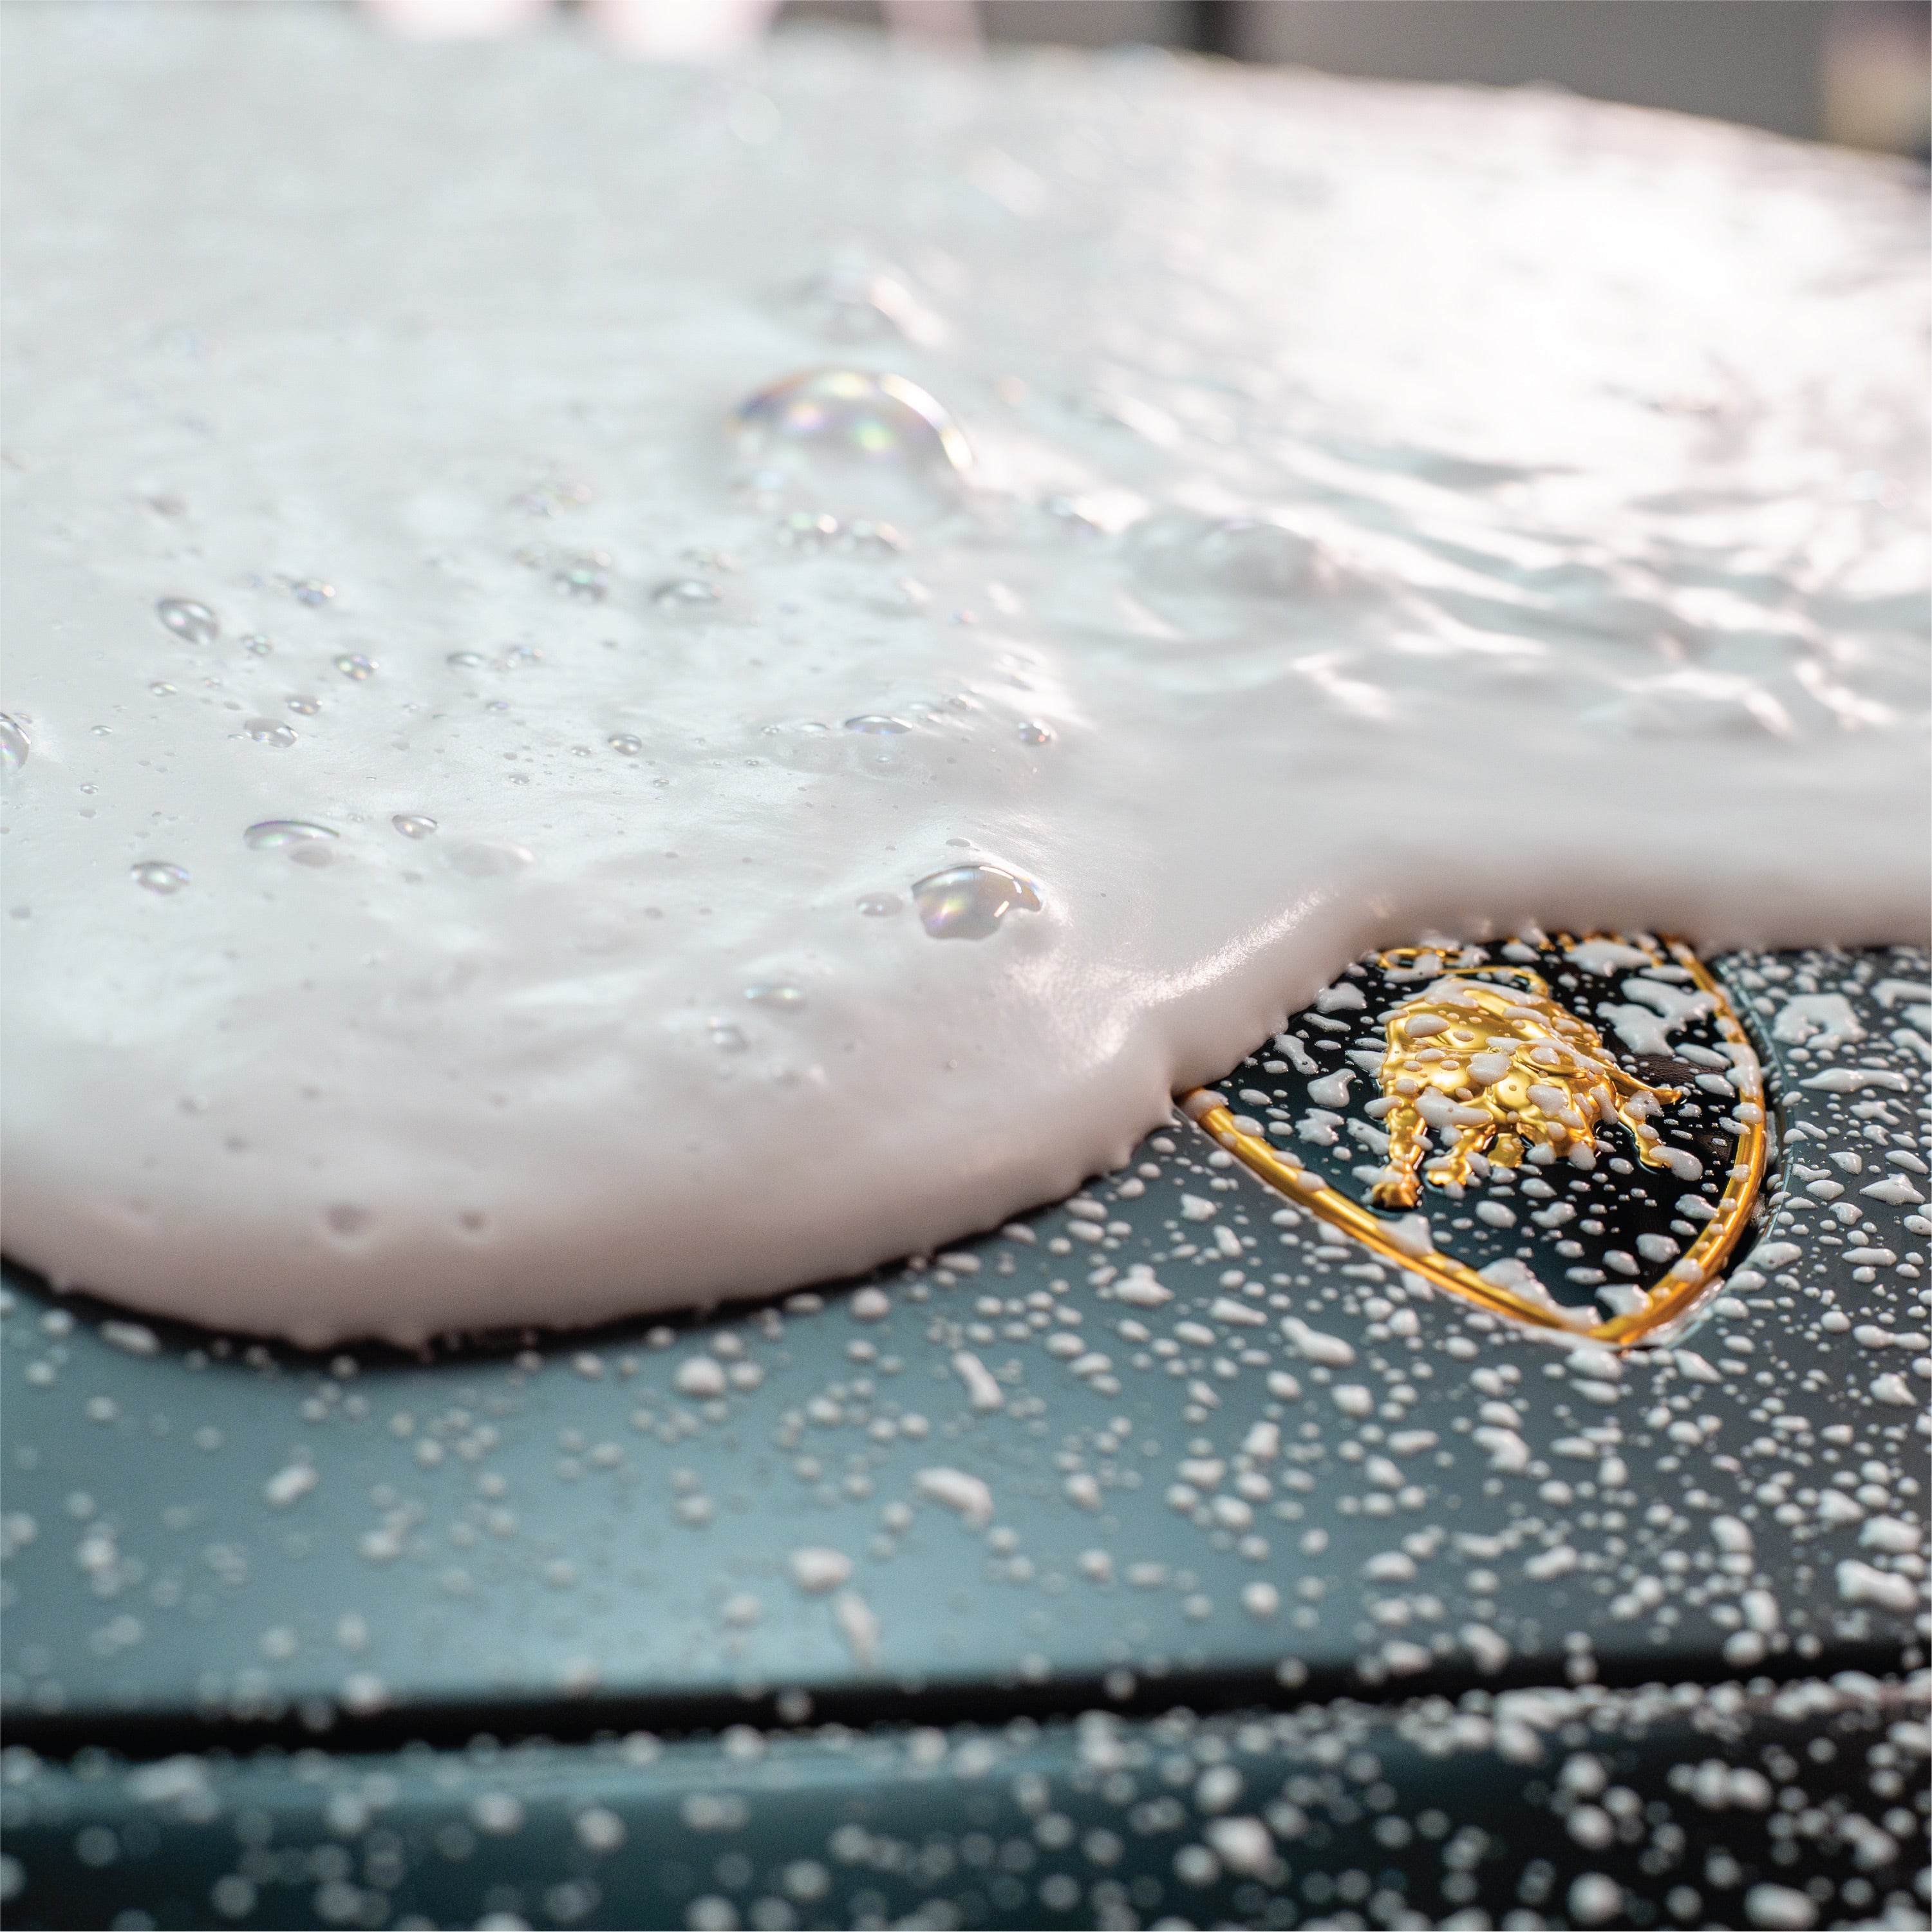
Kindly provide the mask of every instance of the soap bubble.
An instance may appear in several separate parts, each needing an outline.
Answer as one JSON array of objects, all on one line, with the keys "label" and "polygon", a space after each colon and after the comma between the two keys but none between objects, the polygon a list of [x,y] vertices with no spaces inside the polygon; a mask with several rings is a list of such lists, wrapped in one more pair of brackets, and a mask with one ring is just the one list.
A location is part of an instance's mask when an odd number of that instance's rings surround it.
[{"label": "soap bubble", "polygon": [[872,917],[893,916],[903,909],[903,902],[898,894],[886,892],[862,895],[856,902],[856,908],[862,914]]},{"label": "soap bubble", "polygon": [[880,714],[865,714],[844,720],[844,728],[848,730],[872,735],[896,735],[905,734],[910,728],[896,718]]},{"label": "soap bubble", "polygon": [[344,653],[336,656],[334,660],[334,666],[340,674],[352,681],[366,681],[375,674],[376,666],[370,658],[362,653]]},{"label": "soap bubble", "polygon": [[172,597],[160,600],[155,606],[156,614],[164,628],[190,644],[205,646],[217,641],[220,635],[220,622],[215,614],[207,605],[192,599]]},{"label": "soap bubble", "polygon": [[934,938],[980,940],[992,936],[1008,911],[1016,908],[1032,911],[1042,910],[1041,898],[1030,881],[988,863],[978,863],[946,868],[916,881],[911,890],[924,929]]},{"label": "soap bubble", "polygon": [[130,875],[136,886],[160,896],[170,896],[178,892],[189,883],[189,873],[180,866],[166,862],[150,860],[136,862],[130,867]]},{"label": "soap bubble", "polygon": [[31,746],[28,734],[18,721],[4,714],[0,714],[0,771],[10,774],[20,770],[28,759]]},{"label": "soap bubble", "polygon": [[802,1009],[807,1004],[806,995],[797,986],[787,983],[758,983],[744,988],[743,997],[749,1002],[777,1010],[796,1011]]},{"label": "soap bubble", "polygon": [[274,719],[259,716],[247,719],[243,728],[247,736],[254,742],[285,748],[297,742],[296,734],[292,728]]},{"label": "soap bubble", "polygon": [[650,592],[650,602],[658,608],[670,609],[699,608],[721,602],[721,593],[713,585],[701,579],[686,576],[662,582]]},{"label": "soap bubble", "polygon": [[636,756],[641,753],[644,748],[642,740],[633,734],[620,733],[610,735],[606,742],[610,748],[625,756]]},{"label": "soap bubble", "polygon": [[437,829],[437,821],[434,818],[423,814],[401,813],[393,815],[392,820],[392,826],[400,835],[414,840],[420,840],[430,836]]},{"label": "soap bubble", "polygon": [[806,372],[785,379],[753,396],[737,410],[734,427],[740,453],[757,470],[804,495],[814,508],[880,512],[937,512],[972,466],[972,453],[965,438],[942,404],[920,387],[896,374],[831,368]]},{"label": "soap bubble", "polygon": [[1054,735],[1051,728],[1045,724],[1033,721],[1023,721],[1017,728],[1018,735],[1022,742],[1031,746],[1039,746],[1052,742]]}]

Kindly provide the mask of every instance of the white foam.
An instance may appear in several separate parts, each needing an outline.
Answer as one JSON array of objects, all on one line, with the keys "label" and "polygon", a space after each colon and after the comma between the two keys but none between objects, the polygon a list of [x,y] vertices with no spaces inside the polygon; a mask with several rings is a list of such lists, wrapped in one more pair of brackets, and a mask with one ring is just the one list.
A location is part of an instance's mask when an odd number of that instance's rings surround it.
[{"label": "white foam", "polygon": [[[1925,925],[1921,592],[1922,213],[1881,166],[1733,130],[1551,98],[1406,91],[1149,61],[952,68],[801,41],[758,76],[780,125],[754,148],[733,134],[730,88],[614,62],[563,32],[512,49],[402,53],[320,10],[178,7],[106,32],[92,10],[34,9],[10,21],[6,710],[29,748],[8,783],[5,1238],[18,1259],[139,1306],[308,1339],[603,1316],[798,1286],[989,1227],[1121,1160],[1181,1086],[1224,1073],[1370,943],[1546,928],[1680,931],[1707,944],[1912,939]],[[722,425],[734,404],[795,369],[839,364],[902,373],[952,412],[975,460],[875,464],[907,540],[774,534],[815,472],[734,494],[734,464],[787,464],[797,446],[734,454]],[[853,235],[929,323],[908,334],[826,238]],[[936,874],[997,867],[950,902],[971,944],[932,938]],[[1039,191],[1022,208],[983,186],[1018,167]]]}]

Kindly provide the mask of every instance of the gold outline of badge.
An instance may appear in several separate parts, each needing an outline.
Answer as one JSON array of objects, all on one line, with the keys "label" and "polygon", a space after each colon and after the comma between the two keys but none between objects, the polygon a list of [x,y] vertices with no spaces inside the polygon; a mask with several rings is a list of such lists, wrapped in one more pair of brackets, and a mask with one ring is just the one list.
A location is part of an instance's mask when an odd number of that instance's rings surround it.
[{"label": "gold outline of badge", "polygon": [[1182,1109],[1222,1147],[1274,1190],[1399,1268],[1481,1307],[1543,1330],[1621,1348],[1660,1342],[1713,1292],[1744,1233],[1763,1176],[1767,1154],[1762,1070],[1748,1035],[1722,988],[1689,946],[1675,939],[1664,940],[1671,957],[1714,1002],[1714,1018],[1733,1063],[1730,1080],[1737,1092],[1734,1156],[1715,1212],[1683,1255],[1648,1290],[1645,1308],[1584,1328],[1570,1326],[1551,1312],[1436,1248],[1418,1251],[1404,1245],[1393,1223],[1330,1185],[1263,1139],[1242,1131],[1220,1095],[1204,1088],[1181,1096]]}]

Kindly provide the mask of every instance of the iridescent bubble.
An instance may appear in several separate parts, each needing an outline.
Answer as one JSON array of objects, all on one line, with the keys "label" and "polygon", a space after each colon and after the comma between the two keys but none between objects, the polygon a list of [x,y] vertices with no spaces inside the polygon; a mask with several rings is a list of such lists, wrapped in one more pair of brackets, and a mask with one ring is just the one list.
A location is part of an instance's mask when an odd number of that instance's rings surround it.
[{"label": "iridescent bubble", "polygon": [[707,1022],[707,1029],[712,1045],[722,1051],[735,1052],[744,1051],[748,1044],[746,1036],[739,1027],[730,1022],[714,1018]]},{"label": "iridescent bubble", "polygon": [[182,866],[166,862],[150,860],[136,862],[130,868],[130,876],[139,887],[160,896],[169,896],[181,891],[189,882],[189,874]]},{"label": "iridescent bubble", "polygon": [[944,869],[916,881],[912,887],[914,899],[925,930],[934,938],[981,940],[992,935],[1008,911],[1017,908],[1034,912],[1042,909],[1040,897],[1031,883],[1000,868],[982,862]]},{"label": "iridescent bubble", "polygon": [[1022,742],[1031,746],[1042,745],[1052,742],[1054,734],[1050,727],[1042,723],[1033,721],[1023,721],[1018,727],[1018,735]]},{"label": "iridescent bubble", "polygon": [[294,745],[297,741],[296,734],[292,728],[273,718],[259,716],[247,719],[243,728],[247,736],[254,742],[284,748]]},{"label": "iridescent bubble", "polygon": [[362,653],[345,653],[337,656],[333,661],[334,667],[344,676],[356,682],[367,681],[375,674],[376,666],[370,658]]},{"label": "iridescent bubble", "polygon": [[741,406],[734,420],[738,448],[747,461],[800,489],[814,510],[880,511],[938,508],[971,468],[970,446],[943,404],[903,376],[844,369],[802,372],[762,391]]},{"label": "iridescent bubble", "polygon": [[310,694],[299,694],[290,697],[286,701],[288,709],[298,715],[313,716],[319,714],[322,707],[319,699]]},{"label": "iridescent bubble", "polygon": [[191,644],[202,647],[215,643],[220,637],[220,622],[214,613],[206,605],[194,599],[168,598],[160,600],[155,608],[157,615],[166,629]]},{"label": "iridescent bubble", "polygon": [[333,828],[314,822],[287,820],[260,821],[248,827],[244,835],[244,843],[250,850],[278,850],[292,862],[316,868],[331,863],[331,847],[339,836]]},{"label": "iridescent bubble", "polygon": [[400,835],[413,840],[421,840],[432,836],[437,830],[437,821],[432,818],[421,814],[395,814],[392,819],[392,827]]},{"label": "iridescent bubble", "polygon": [[266,635],[260,634],[251,634],[243,638],[241,640],[244,648],[251,655],[265,656],[272,653],[273,650],[272,640]]},{"label": "iridescent bubble", "polygon": [[855,902],[856,908],[863,916],[880,917],[894,916],[902,910],[904,902],[898,895],[888,892],[864,894]]},{"label": "iridescent bubble", "polygon": [[512,843],[492,844],[478,843],[455,848],[448,856],[451,868],[466,877],[478,880],[504,878],[514,874],[534,862],[534,855],[526,848]]},{"label": "iridescent bubble", "polygon": [[635,735],[626,733],[610,735],[607,742],[610,748],[623,755],[634,756],[640,754],[644,749],[643,741]]},{"label": "iridescent bubble", "polygon": [[798,1011],[807,1004],[806,995],[799,987],[787,983],[760,983],[745,987],[743,996],[748,1002],[779,1011]]},{"label": "iridescent bubble", "polygon": [[32,744],[28,733],[18,721],[4,714],[0,714],[0,770],[9,774],[17,771],[28,761]]},{"label": "iridescent bubble", "polygon": [[688,577],[670,580],[657,584],[650,592],[650,602],[660,608],[696,608],[715,604],[721,601],[721,593],[716,586],[701,579]]},{"label": "iridescent bubble", "polygon": [[896,735],[905,734],[911,728],[904,722],[889,716],[878,714],[866,714],[844,720],[844,728],[849,730],[872,735]]},{"label": "iridescent bubble", "polygon": [[292,581],[290,586],[292,594],[298,602],[310,608],[319,608],[326,605],[336,595],[334,587],[325,581],[314,578]]}]

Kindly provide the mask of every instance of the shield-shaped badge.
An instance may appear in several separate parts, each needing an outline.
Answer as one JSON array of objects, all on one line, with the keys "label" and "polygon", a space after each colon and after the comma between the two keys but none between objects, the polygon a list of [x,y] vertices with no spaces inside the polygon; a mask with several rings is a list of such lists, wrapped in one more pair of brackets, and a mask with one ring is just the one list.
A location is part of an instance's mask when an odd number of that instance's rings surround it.
[{"label": "shield-shaped badge", "polygon": [[1767,1122],[1759,1058],[1720,982],[1689,947],[1673,940],[1600,934],[1527,937],[1492,946],[1386,948],[1354,964],[1274,1040],[1274,1052],[1244,1065],[1235,1095],[1199,1089],[1184,1105],[1204,1129],[1293,1204],[1426,1283],[1525,1322],[1617,1345],[1665,1340],[1712,1292],[1752,1223],[1767,1156]]}]

